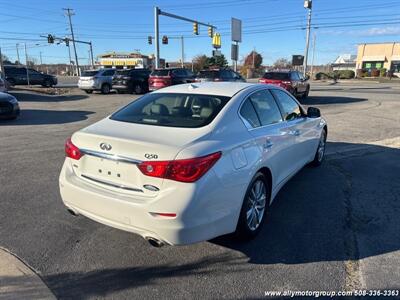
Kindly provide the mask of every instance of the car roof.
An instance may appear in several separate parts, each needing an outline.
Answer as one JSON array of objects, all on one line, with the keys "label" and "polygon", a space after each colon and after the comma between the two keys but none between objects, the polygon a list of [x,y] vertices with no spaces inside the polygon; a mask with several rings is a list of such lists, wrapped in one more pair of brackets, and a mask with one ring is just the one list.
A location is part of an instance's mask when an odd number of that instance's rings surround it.
[{"label": "car roof", "polygon": [[242,82],[203,82],[199,83],[195,83],[175,85],[160,89],[153,92],[154,93],[182,93],[199,94],[212,95],[227,96],[231,97],[240,91],[249,87],[255,86],[255,84]]}]

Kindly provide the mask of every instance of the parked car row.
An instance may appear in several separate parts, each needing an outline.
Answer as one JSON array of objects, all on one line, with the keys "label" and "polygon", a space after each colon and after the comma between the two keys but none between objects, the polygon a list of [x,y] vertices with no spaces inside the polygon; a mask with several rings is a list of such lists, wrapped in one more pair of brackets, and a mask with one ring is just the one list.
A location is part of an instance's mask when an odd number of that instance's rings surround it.
[{"label": "parked car row", "polygon": [[141,94],[169,86],[179,84],[206,81],[217,81],[246,82],[238,73],[228,69],[216,69],[200,71],[197,76],[192,72],[184,68],[169,68],[165,69],[157,69],[153,71],[146,69],[125,69],[121,70],[113,69],[104,69],[84,71],[78,82],[78,87],[88,93],[95,91],[99,91],[107,95],[112,89],[119,93],[130,93]]},{"label": "parked car row", "polygon": [[15,66],[4,66],[4,73],[6,81],[12,86],[19,85],[27,85],[29,80],[29,84],[34,85],[41,85],[44,87],[51,87],[57,85],[58,82],[57,77],[48,74],[42,73],[30,68]]}]

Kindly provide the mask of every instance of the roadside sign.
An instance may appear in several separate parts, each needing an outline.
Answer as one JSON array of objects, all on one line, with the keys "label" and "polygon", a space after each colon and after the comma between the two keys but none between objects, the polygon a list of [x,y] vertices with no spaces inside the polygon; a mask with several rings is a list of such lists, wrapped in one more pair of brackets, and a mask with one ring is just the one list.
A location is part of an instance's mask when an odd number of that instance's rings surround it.
[{"label": "roadside sign", "polygon": [[231,47],[231,58],[233,61],[237,61],[238,59],[238,44],[232,44]]},{"label": "roadside sign", "polygon": [[293,55],[292,58],[292,65],[295,66],[302,66],[304,62],[304,56],[302,55]]},{"label": "roadside sign", "polygon": [[231,40],[235,42],[242,42],[242,21],[240,20],[235,18],[231,18]]},{"label": "roadside sign", "polygon": [[221,37],[219,33],[215,33],[212,39],[212,43],[213,47],[217,49],[220,48],[221,48]]},{"label": "roadside sign", "polygon": [[212,52],[212,56],[215,57],[221,56],[222,55],[220,50],[213,50]]}]

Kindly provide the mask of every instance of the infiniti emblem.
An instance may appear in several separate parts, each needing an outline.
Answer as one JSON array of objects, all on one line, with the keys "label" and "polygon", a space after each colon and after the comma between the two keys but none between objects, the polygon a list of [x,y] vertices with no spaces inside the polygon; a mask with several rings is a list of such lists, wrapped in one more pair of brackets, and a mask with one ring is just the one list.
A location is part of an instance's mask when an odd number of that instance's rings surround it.
[{"label": "infiniti emblem", "polygon": [[112,146],[110,144],[106,143],[101,143],[100,146],[101,149],[106,151],[110,151],[112,148]]}]

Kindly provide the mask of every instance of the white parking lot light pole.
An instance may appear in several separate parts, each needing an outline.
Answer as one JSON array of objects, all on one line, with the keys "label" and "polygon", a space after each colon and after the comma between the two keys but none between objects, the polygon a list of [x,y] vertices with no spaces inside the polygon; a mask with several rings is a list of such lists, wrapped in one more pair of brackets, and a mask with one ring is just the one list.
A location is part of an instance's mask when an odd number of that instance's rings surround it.
[{"label": "white parking lot light pole", "polygon": [[159,44],[159,13],[160,11],[158,7],[155,7],[154,11],[154,15],[155,19],[154,18],[155,28],[155,36],[154,40],[155,42],[155,67],[156,69],[159,68],[160,53]]},{"label": "white parking lot light pole", "polygon": [[312,0],[305,0],[304,5],[305,8],[308,9],[308,15],[306,31],[306,43],[304,59],[304,66],[303,73],[305,77],[307,70],[308,55],[309,47],[310,34],[311,26],[312,4]]}]

